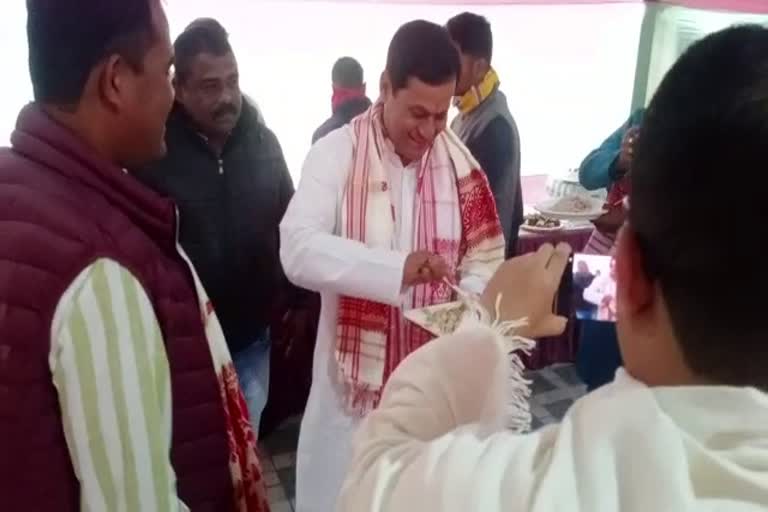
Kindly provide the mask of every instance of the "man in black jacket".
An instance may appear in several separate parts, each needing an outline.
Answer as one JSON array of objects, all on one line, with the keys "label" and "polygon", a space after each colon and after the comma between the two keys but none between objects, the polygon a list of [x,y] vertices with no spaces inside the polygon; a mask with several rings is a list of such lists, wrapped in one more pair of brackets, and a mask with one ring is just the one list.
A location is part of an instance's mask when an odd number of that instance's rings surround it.
[{"label": "man in black jacket", "polygon": [[523,221],[523,201],[520,183],[520,170],[521,160],[519,132],[515,121],[509,110],[505,95],[499,89],[499,79],[491,64],[493,45],[491,26],[484,17],[470,13],[463,13],[449,20],[447,28],[460,53],[462,70],[456,89],[456,103],[459,113],[451,127],[466,145],[487,175],[496,203],[499,216],[507,243],[507,257],[515,256],[519,229]]},{"label": "man in black jacket", "polygon": [[363,76],[363,70],[359,62],[350,57],[341,57],[334,65],[332,71],[332,86],[333,90],[332,103],[332,116],[317,129],[313,135],[312,142],[313,144],[318,140],[333,131],[347,124],[354,118],[366,111],[371,106],[371,102],[366,96],[366,87]]},{"label": "man in black jacket", "polygon": [[216,20],[202,19],[192,23],[174,42],[176,72],[174,78],[177,100],[166,126],[167,156],[161,161],[136,173],[140,180],[160,193],[175,200],[180,211],[179,241],[193,263],[220,319],[247,401],[254,429],[258,431],[260,417],[268,395],[270,347],[269,325],[277,304],[291,292],[280,265],[278,226],[294,190],[278,140],[260,120],[256,108],[243,98],[239,86],[238,66],[224,29]]}]

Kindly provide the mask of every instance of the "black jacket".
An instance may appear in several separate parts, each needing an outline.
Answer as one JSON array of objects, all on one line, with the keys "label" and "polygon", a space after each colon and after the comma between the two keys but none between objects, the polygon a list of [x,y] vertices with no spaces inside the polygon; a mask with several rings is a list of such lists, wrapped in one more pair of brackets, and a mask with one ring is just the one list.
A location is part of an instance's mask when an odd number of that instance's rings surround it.
[{"label": "black jacket", "polygon": [[507,243],[507,258],[516,255],[518,231],[523,221],[523,204],[522,189],[520,185],[521,163],[520,137],[516,123],[509,110],[506,98],[502,92],[496,89],[476,108],[468,113],[458,115],[452,124],[452,128],[466,145],[485,172],[495,199],[498,213]]},{"label": "black jacket", "polygon": [[501,223],[504,228],[507,245],[506,258],[516,257],[516,252],[518,240],[518,231],[523,222],[524,210],[522,192],[520,181],[519,153],[520,141],[516,125],[510,122],[502,116],[498,116],[489,123],[477,137],[467,140],[466,145],[486,173],[489,183],[497,202],[497,208]]},{"label": "black jacket", "polygon": [[353,119],[367,110],[372,104],[370,100],[366,97],[361,97],[348,100],[337,107],[330,118],[321,125],[314,133],[312,139],[313,144],[331,132],[346,125]]},{"label": "black jacket", "polygon": [[168,153],[163,160],[134,173],[142,182],[176,202],[180,211],[179,241],[193,263],[218,315],[231,351],[235,352],[248,346],[262,336],[276,310],[275,307],[290,289],[281,267],[279,256],[279,223],[294,192],[294,188],[277,137],[259,121],[256,109],[244,101],[242,114],[220,157],[210,148],[178,104],[168,119],[166,134]]}]

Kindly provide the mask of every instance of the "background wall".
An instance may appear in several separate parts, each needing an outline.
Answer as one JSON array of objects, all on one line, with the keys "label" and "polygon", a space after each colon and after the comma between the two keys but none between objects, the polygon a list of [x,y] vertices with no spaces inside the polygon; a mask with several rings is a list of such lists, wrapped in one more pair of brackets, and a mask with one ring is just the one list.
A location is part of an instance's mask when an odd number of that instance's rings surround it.
[{"label": "background wall", "polygon": [[[638,107],[647,104],[669,69],[689,46],[706,35],[737,24],[753,23],[768,25],[768,1],[763,0],[762,13],[728,12],[721,10],[708,10],[675,5],[649,4],[643,24],[633,104]],[[721,7],[726,4],[727,0],[676,0],[689,5],[703,5],[719,3]],[[731,7],[757,7],[756,3],[751,0],[731,1]]]},{"label": "background wall", "polygon": [[[490,18],[495,36],[495,63],[521,132],[524,174],[559,173],[578,165],[581,159],[629,115],[643,7],[640,3],[565,5],[445,5],[372,3],[235,0],[165,0],[174,37],[192,20],[201,16],[217,17],[228,29],[241,67],[243,91],[254,98],[281,142],[293,176],[297,178],[314,130],[330,113],[330,68],[337,57],[349,54],[362,62],[371,93],[375,93],[389,42],[396,28],[410,19],[424,18],[441,23],[463,10],[472,10]],[[6,77],[0,101],[0,144],[5,144],[20,107],[32,97],[26,68],[25,3],[16,0],[4,3],[0,23],[0,45],[6,65]]]}]

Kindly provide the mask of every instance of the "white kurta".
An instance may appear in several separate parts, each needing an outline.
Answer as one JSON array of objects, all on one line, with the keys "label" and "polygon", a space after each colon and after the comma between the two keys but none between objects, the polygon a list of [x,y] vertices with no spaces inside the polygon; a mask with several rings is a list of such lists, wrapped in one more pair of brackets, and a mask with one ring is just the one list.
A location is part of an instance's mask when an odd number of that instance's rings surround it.
[{"label": "white kurta", "polygon": [[768,394],[749,388],[711,386],[650,388],[620,370],[615,382],[577,401],[561,423],[525,436],[502,429],[508,371],[503,347],[488,328],[477,326],[438,339],[414,353],[393,373],[384,392],[379,409],[370,414],[357,434],[349,475],[339,501],[338,512],[715,512],[755,512],[768,510]]},{"label": "white kurta", "polygon": [[[361,243],[339,237],[342,197],[352,161],[353,143],[351,129],[347,126],[328,135],[313,146],[305,162],[300,183],[280,227],[282,264],[289,279],[296,285],[322,293],[322,305],[313,365],[313,382],[300,433],[297,464],[296,512],[332,512],[351,456],[351,437],[361,419],[347,413],[339,383],[334,351],[335,347],[338,300],[340,294],[402,307],[410,303],[409,292],[400,293],[405,259],[412,250],[415,235],[414,216],[418,162],[405,167],[394,152],[388,151],[384,160],[396,219],[394,243],[390,250],[370,248]],[[480,293],[486,282],[477,276],[461,276],[461,288]]]}]

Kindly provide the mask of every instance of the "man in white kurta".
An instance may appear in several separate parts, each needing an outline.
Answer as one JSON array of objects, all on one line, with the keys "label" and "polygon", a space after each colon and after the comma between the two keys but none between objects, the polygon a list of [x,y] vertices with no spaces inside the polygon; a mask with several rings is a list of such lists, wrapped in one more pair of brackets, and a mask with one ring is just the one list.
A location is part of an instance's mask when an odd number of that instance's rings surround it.
[{"label": "man in white kurta", "polygon": [[[451,299],[450,287],[443,288],[442,278],[448,275],[463,289],[479,294],[503,258],[503,238],[487,182],[468,152],[444,126],[459,67],[458,56],[443,28],[426,22],[415,22],[402,27],[393,41],[383,84],[383,99],[349,126],[337,130],[315,144],[305,162],[299,186],[281,225],[281,257],[287,277],[299,286],[322,293],[322,305],[314,360],[312,388],[300,431],[297,466],[297,511],[332,512],[350,457],[351,437],[363,416],[375,406],[379,390],[374,384],[388,375],[376,375],[377,364],[393,368],[414,347],[427,340],[407,323],[401,312],[412,307]],[[344,296],[362,300],[375,310],[379,304],[396,308],[382,339],[386,347],[376,347],[381,356],[371,357],[372,346],[363,339],[361,367],[369,356],[367,383],[345,378],[358,370],[343,367],[346,348],[340,347],[340,307]],[[355,219],[347,208],[351,201],[368,205],[366,239],[353,239],[347,228]],[[399,336],[404,348],[398,356],[389,344]],[[434,222],[429,231],[437,234],[431,242],[421,228]],[[418,45],[417,60],[402,59]],[[447,295],[429,295],[437,289],[449,290]],[[358,389],[354,398],[349,398],[350,387]],[[359,185],[364,180],[361,193],[350,191]],[[372,205],[386,206],[371,213]]]},{"label": "man in white kurta", "polygon": [[[768,222],[763,189],[768,163],[768,28],[742,25],[710,36],[691,47],[665,77],[649,107],[634,162],[629,220],[618,236],[616,251],[619,344],[625,364],[610,384],[574,403],[561,422],[529,434],[503,429],[501,420],[506,394],[508,340],[494,328],[470,322],[413,353],[390,377],[378,409],[367,417],[356,438],[350,472],[339,500],[338,512],[713,512],[755,512],[768,510],[768,329],[765,319],[765,290],[768,284],[764,249],[749,241],[754,224]],[[508,309],[528,318],[529,335],[553,333],[538,329],[560,281],[568,251],[544,247],[538,254],[507,261],[497,275],[506,273]],[[742,179],[753,184],[736,196],[721,195],[722,174],[725,168],[740,169]],[[722,211],[737,210],[752,223],[731,228]],[[711,207],[713,196],[722,201],[720,209]]]}]

